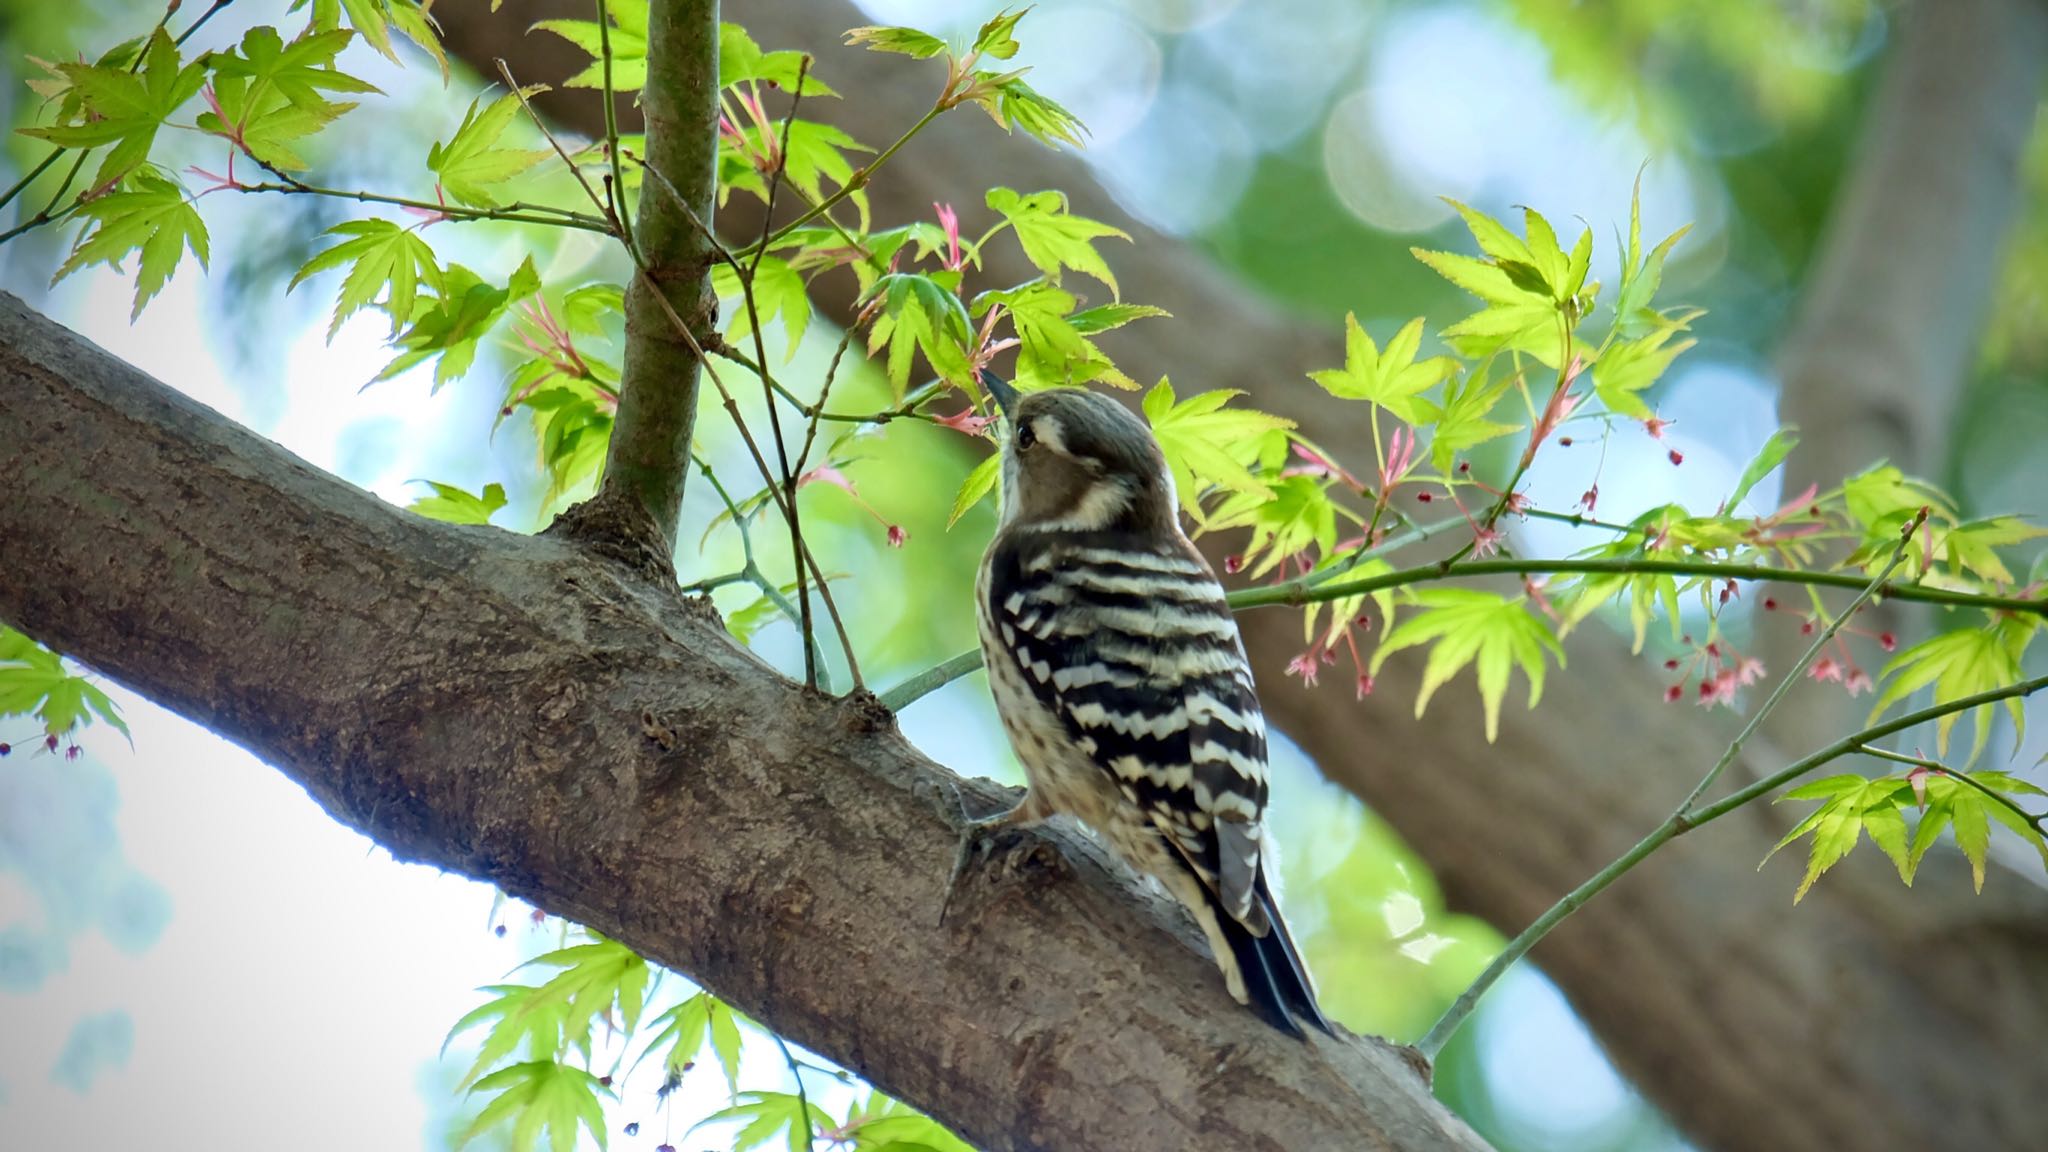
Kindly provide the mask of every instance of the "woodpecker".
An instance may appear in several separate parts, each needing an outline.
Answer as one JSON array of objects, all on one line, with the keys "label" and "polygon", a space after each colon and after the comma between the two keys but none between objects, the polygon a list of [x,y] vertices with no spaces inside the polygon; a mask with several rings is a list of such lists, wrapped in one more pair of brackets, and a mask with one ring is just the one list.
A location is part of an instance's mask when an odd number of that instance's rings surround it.
[{"label": "woodpecker", "polygon": [[1207,938],[1231,995],[1285,1032],[1301,1037],[1300,1021],[1329,1033],[1301,958],[1281,918],[1268,880],[1264,810],[1268,794],[1266,728],[1238,631],[1212,569],[1180,528],[1173,480],[1156,439],[1137,417],[1107,397],[1068,388],[1023,394],[986,372],[981,379],[1004,413],[1001,524],[979,569],[976,594],[980,641],[997,710],[1030,785],[1023,801],[1007,812],[969,823],[954,882],[989,833],[1067,813],[1100,835],[1130,866],[1158,880],[1193,916]]}]

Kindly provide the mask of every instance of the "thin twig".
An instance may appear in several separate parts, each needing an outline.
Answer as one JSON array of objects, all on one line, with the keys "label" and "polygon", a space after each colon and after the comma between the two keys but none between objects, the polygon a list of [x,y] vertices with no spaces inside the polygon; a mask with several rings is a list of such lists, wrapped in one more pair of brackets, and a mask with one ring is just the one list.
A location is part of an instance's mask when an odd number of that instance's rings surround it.
[{"label": "thin twig", "polygon": [[[789,512],[765,457],[741,416],[736,399],[725,384],[694,334],[662,293],[655,289],[650,293],[696,357],[702,370],[720,394],[724,404],[780,512],[786,517]],[[796,559],[799,564],[808,563],[844,651],[854,689],[859,690],[864,686],[854,649],[830,591],[823,572],[807,545]],[[658,288],[643,266],[635,271],[650,290]]]},{"label": "thin twig", "polygon": [[[707,461],[693,453],[691,460],[722,501],[740,534],[744,563],[742,571],[762,594],[795,626],[799,623],[799,612],[778,587],[764,575],[758,565],[746,517]],[[824,669],[822,653],[814,635],[806,638],[806,647],[812,650],[811,659]],[[822,678],[824,691],[830,691],[829,676]]]},{"label": "thin twig", "polygon": [[[754,286],[766,250],[765,239],[772,224],[777,195],[784,181],[791,129],[796,119],[811,58],[808,54],[801,57],[789,111],[784,120],[776,162],[769,178],[762,228],[763,242],[740,277],[740,287],[759,364],[757,368],[781,474],[792,555],[800,555],[805,551],[797,492],[797,475],[791,469],[767,358],[764,333]],[[805,685],[816,688],[818,669],[810,657],[808,641],[814,627],[804,565],[796,565],[798,603],[803,614],[801,625],[806,641]]]},{"label": "thin twig", "polygon": [[496,58],[495,62],[502,78],[510,90],[518,99],[523,109],[545,138],[593,204],[601,212],[607,214],[607,231],[611,231],[624,242],[625,236],[610,201],[599,195],[557,137],[547,127],[534,110],[523,88],[518,83],[504,58]]},{"label": "thin twig", "polygon": [[[866,186],[876,170],[889,160],[903,147],[949,107],[942,100],[925,113],[917,122],[871,161],[854,171],[840,188],[811,207],[796,219],[770,234],[761,242],[760,247],[765,248],[778,242],[794,231],[827,212],[855,192]],[[743,250],[741,255],[751,255],[751,251]]]}]

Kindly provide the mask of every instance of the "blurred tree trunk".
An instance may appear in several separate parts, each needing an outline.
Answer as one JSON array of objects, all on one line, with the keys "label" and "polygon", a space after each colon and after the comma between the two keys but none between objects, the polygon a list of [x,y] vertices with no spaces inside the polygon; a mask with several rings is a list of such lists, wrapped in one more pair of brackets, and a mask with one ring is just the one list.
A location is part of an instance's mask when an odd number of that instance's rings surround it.
[{"label": "blurred tree trunk", "polygon": [[[1582,911],[1536,954],[1635,1082],[1702,1146],[1734,1150],[2039,1149],[2039,1091],[2048,1071],[2048,893],[2003,874],[1975,899],[1954,860],[1931,861],[1914,890],[1903,889],[1874,852],[1843,865],[1795,911],[1787,861],[1760,878],[1754,868],[1784,828],[1774,811],[1732,817],[1672,848]],[[1788,417],[1806,426],[1798,477],[1838,478],[1884,454],[1917,467],[1930,463],[1982,315],[2048,48],[2048,9],[2038,0],[1926,0],[1909,13],[1797,330],[1782,350]],[[1436,869],[1450,899],[1512,932],[1662,819],[1733,735],[1728,718],[1659,704],[1645,666],[1608,637],[1585,632],[1536,713],[1507,712],[1498,744],[1485,744],[1475,696],[1444,693],[1421,722],[1411,718],[1418,667],[1396,660],[1372,696],[1355,705],[1346,690],[1302,691],[1279,673],[1301,642],[1294,614],[1274,610],[1243,620],[1270,714],[1333,777],[1389,818]],[[944,118],[896,159],[869,193],[882,220],[924,217],[933,201],[973,206],[990,185],[1067,190],[1077,212],[1118,222],[1137,242],[1115,258],[1128,297],[1168,308],[1176,319],[1120,331],[1112,350],[1141,380],[1169,372],[1183,388],[1249,387],[1260,405],[1296,417],[1330,445],[1363,443],[1355,405],[1330,404],[1302,373],[1342,358],[1336,332],[1292,324],[1180,244],[1128,219],[1078,160],[1011,140],[974,112]],[[820,113],[871,144],[891,140],[927,108],[937,76],[901,59],[838,48],[840,31],[869,21],[844,0],[767,0],[730,12],[767,47],[801,47],[819,55],[818,73],[851,98]],[[443,0],[436,8],[454,52],[483,68],[503,54],[523,80],[559,80],[580,63],[555,37],[521,35],[534,19],[589,14],[581,0],[508,0],[494,17],[483,0]],[[1753,745],[1739,771],[1769,771],[1850,725],[1836,701],[1811,689],[1785,710],[1822,718]],[[561,92],[551,111],[569,128],[594,129],[597,101]],[[991,279],[1022,281],[1034,273],[1019,260],[990,253]],[[737,202],[721,223],[740,238],[759,230]],[[830,286],[818,303],[845,319],[844,287]]]}]

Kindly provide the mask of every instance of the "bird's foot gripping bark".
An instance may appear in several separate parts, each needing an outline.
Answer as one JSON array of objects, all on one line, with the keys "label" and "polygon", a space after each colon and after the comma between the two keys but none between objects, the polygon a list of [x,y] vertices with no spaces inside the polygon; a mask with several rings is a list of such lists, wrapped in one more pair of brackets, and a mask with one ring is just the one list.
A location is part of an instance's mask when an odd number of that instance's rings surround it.
[{"label": "bird's foot gripping bark", "polygon": [[943,896],[938,921],[943,926],[947,920],[960,884],[970,869],[990,858],[1006,833],[1018,830],[1042,820],[1046,814],[1037,809],[1031,796],[1007,810],[982,819],[969,816],[963,799],[960,805],[962,819],[961,836],[954,862]]}]

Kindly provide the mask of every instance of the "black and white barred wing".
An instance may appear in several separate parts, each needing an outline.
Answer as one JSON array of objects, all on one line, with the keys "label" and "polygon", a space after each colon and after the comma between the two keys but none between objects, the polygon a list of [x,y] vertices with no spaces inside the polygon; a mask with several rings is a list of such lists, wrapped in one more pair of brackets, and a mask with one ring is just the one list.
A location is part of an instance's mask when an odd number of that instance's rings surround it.
[{"label": "black and white barred wing", "polygon": [[1072,738],[1118,784],[1126,799],[1146,813],[1232,918],[1263,934],[1267,918],[1257,895],[1266,796],[1266,729],[1238,634],[1214,575],[1195,553],[1175,547],[1164,550],[1106,534],[1026,534],[998,546],[991,558],[988,606],[1001,638],[1039,700],[1059,717]]}]

